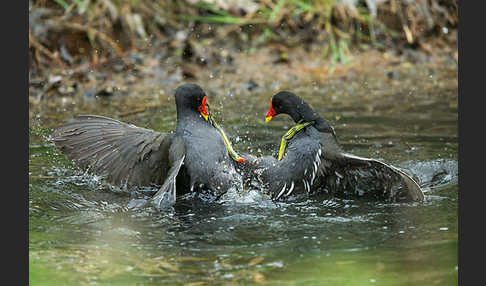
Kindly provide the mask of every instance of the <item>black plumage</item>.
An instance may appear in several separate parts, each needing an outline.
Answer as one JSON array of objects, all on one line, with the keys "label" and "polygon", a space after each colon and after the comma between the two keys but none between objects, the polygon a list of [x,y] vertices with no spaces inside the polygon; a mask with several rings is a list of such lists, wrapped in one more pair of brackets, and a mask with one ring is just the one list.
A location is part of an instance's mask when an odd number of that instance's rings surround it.
[{"label": "black plumage", "polygon": [[271,156],[258,157],[246,155],[249,174],[247,174],[248,181],[257,181],[264,186],[264,191],[268,193],[275,199],[281,199],[296,193],[325,192],[337,197],[348,198],[365,198],[378,201],[421,201],[425,198],[420,187],[411,177],[401,170],[393,166],[374,159],[360,157],[344,152],[337,140],[334,130],[327,120],[314,111],[303,99],[290,92],[283,91],[274,95],[271,100],[271,106],[266,118],[267,122],[279,114],[288,114],[297,124],[310,123],[288,140],[283,157],[279,160]]},{"label": "black plumage", "polygon": [[223,138],[223,132],[212,119],[207,109],[206,94],[198,85],[186,84],[176,88],[177,127],[175,132],[158,132],[118,121],[110,118],[93,115],[79,115],[56,129],[52,136],[54,143],[81,167],[90,169],[93,173],[105,177],[108,182],[117,185],[142,186],[157,185],[161,187],[151,200],[156,207],[163,207],[174,205],[177,194],[210,190],[216,199],[231,189],[241,190],[244,181],[249,188],[257,187],[277,200],[294,194],[324,191],[335,196],[348,198],[363,197],[383,201],[421,201],[424,197],[419,185],[405,173],[397,168],[377,160],[355,156],[344,152],[338,142],[333,127],[299,97],[289,92],[280,92],[272,97],[271,107],[266,120],[281,113],[290,115],[297,124],[307,123],[288,140],[281,159],[270,156],[256,157],[249,154],[244,155],[246,160],[242,165],[237,157],[232,159]]},{"label": "black plumage", "polygon": [[105,177],[108,182],[117,185],[141,186],[162,185],[152,199],[152,203],[159,208],[175,204],[176,194],[202,189],[211,190],[217,198],[231,188],[238,188],[241,184],[241,176],[236,172],[234,162],[230,157],[221,133],[212,124],[207,110],[206,93],[196,84],[185,84],[178,87],[175,92],[177,112],[177,126],[175,132],[158,132],[118,121],[110,118],[93,115],[81,115],[73,118],[55,130],[51,137],[56,146],[82,168],[88,168],[95,174]]}]

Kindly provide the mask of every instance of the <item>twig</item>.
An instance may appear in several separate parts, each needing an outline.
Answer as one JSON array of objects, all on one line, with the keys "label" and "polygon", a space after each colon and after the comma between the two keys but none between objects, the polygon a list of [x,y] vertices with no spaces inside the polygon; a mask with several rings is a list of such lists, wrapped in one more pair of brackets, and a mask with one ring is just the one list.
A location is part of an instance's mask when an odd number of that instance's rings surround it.
[{"label": "twig", "polygon": [[120,114],[121,117],[126,117],[126,116],[135,114],[144,112],[147,109],[144,107],[140,107],[142,108],[138,108],[130,111],[125,112]]},{"label": "twig", "polygon": [[403,30],[405,34],[406,39],[409,44],[412,44],[414,41],[413,37],[412,32],[409,27],[407,23],[407,21],[403,14],[403,10],[402,9],[401,4],[398,4],[393,1],[392,4],[397,6],[391,11],[396,10],[396,13],[399,17],[402,27]]},{"label": "twig", "polygon": [[80,25],[82,24],[75,23],[61,22],[57,22],[58,25],[69,29],[81,31],[91,34],[96,37],[108,43],[113,49],[117,55],[118,56],[123,59],[123,53],[121,49],[110,37],[103,33],[91,27]]},{"label": "twig", "polygon": [[410,29],[408,26],[409,25],[403,24],[403,29],[405,33],[406,38],[408,43],[411,44],[414,42],[411,30]]},{"label": "twig", "polygon": [[30,29],[29,30],[29,45],[32,45],[37,51],[41,52],[51,59],[52,60],[56,61],[55,62],[63,67],[64,67],[64,63],[60,60],[57,54],[51,52],[39,42],[37,40],[33,34],[32,33]]}]

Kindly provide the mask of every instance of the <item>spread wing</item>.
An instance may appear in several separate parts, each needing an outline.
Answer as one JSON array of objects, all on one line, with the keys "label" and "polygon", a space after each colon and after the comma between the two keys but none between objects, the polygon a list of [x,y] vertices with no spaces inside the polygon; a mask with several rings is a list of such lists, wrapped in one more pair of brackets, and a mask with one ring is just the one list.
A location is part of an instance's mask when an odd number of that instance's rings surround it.
[{"label": "spread wing", "polygon": [[324,187],[331,193],[337,196],[344,197],[367,197],[374,200],[387,201],[424,201],[424,195],[420,187],[411,177],[401,170],[393,166],[374,159],[366,158],[353,155],[342,152],[333,138],[324,138],[321,159],[321,163],[319,167],[318,175],[323,182]]},{"label": "spread wing", "polygon": [[93,115],[81,115],[73,118],[55,130],[51,137],[56,146],[71,159],[75,161],[80,168],[88,168],[97,175],[103,176],[111,183],[117,185],[125,184],[139,186],[146,186],[154,184],[162,184],[166,178],[169,167],[168,158],[169,148],[174,134],[168,133],[162,133],[121,122],[117,120],[105,117]]}]

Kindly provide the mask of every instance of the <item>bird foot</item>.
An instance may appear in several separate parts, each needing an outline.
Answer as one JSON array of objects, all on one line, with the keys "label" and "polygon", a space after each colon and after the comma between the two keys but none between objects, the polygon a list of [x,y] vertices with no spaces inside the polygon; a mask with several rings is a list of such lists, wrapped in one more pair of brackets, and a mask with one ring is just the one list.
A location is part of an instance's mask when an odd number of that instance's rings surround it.
[{"label": "bird foot", "polygon": [[164,192],[158,193],[153,197],[151,201],[152,205],[158,209],[165,209],[170,207],[174,205],[176,201],[176,199],[172,191],[166,191]]}]

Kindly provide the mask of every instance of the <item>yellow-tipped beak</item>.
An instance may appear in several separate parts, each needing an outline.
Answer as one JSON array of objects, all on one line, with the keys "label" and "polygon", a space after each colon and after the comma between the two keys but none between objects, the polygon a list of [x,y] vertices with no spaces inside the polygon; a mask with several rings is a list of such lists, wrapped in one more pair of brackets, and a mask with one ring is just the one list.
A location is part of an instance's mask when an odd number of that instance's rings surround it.
[{"label": "yellow-tipped beak", "polygon": [[208,115],[205,114],[201,112],[202,113],[200,113],[205,120],[208,121]]},{"label": "yellow-tipped beak", "polygon": [[268,112],[266,116],[265,121],[267,122],[271,121],[274,116],[278,114],[277,113],[275,109],[273,107],[273,103],[271,102],[269,111]]}]

